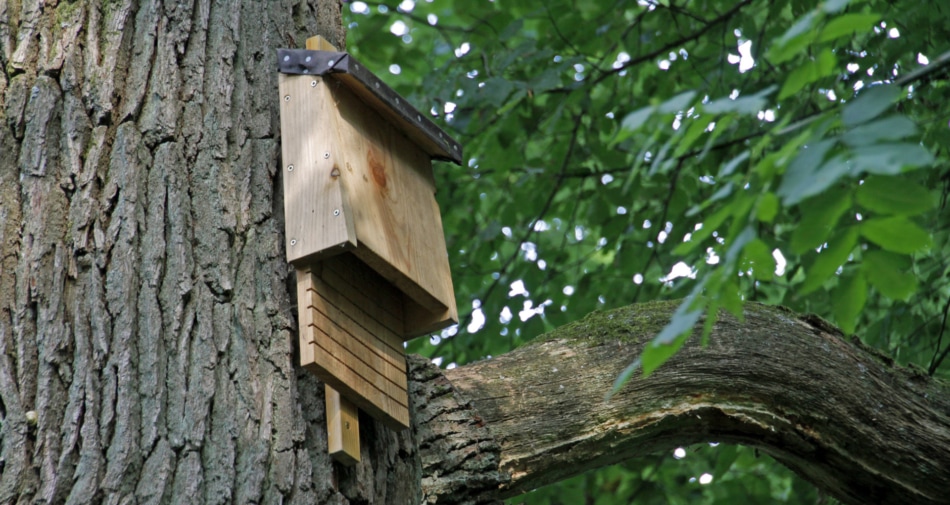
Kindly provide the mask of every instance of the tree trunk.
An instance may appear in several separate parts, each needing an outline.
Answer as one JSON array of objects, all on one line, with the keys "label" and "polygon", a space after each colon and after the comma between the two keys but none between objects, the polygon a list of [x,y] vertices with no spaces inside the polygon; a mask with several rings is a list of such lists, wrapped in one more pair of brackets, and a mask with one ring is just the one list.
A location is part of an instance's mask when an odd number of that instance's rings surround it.
[{"label": "tree trunk", "polygon": [[364,466],[335,473],[326,451],[322,385],[297,367],[293,278],[282,251],[283,216],[280,195],[276,48],[302,46],[305,37],[318,34],[343,47],[339,0],[281,1],[10,1],[0,3],[0,234],[0,503],[411,503],[421,494],[411,432],[396,433],[365,422]]}]

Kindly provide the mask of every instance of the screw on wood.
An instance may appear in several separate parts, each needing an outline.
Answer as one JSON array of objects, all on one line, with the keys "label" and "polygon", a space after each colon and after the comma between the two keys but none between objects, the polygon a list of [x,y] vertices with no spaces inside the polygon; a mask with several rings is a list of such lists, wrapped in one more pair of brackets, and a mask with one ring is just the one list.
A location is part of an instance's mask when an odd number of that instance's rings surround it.
[{"label": "screw on wood", "polygon": [[294,170],[294,165],[290,164],[292,165],[288,165],[287,169],[290,173],[291,172]]},{"label": "screw on wood", "polygon": [[330,155],[330,153],[329,152],[325,152],[324,155],[324,159],[329,159]]},{"label": "screw on wood", "polygon": [[285,101],[290,101],[290,95],[285,95],[284,100]]},{"label": "screw on wood", "polygon": [[311,87],[315,87],[317,85],[317,81],[316,80],[312,80],[314,81],[311,81]]},{"label": "screw on wood", "polygon": [[339,216],[340,214],[340,210],[338,209],[334,209],[333,214],[335,216]]},{"label": "screw on wood", "polygon": [[296,239],[292,239],[290,242],[291,246],[292,246],[296,245],[297,241]]}]

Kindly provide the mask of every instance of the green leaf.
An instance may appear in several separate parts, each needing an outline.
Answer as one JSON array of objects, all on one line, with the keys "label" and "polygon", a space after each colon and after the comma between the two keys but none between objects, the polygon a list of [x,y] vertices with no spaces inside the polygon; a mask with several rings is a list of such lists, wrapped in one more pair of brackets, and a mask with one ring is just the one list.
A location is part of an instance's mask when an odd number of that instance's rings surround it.
[{"label": "green leaf", "polygon": [[717,448],[716,452],[717,460],[714,468],[713,475],[718,476],[726,475],[729,470],[738,457],[738,446],[734,445],[725,445],[725,444]]},{"label": "green leaf", "polygon": [[915,168],[932,165],[934,161],[933,155],[919,144],[899,143],[897,144],[887,144],[869,145],[853,149],[853,155],[851,161],[854,173],[866,172],[871,174],[896,175],[908,168]]},{"label": "green leaf", "polygon": [[480,89],[480,97],[488,103],[495,107],[500,107],[511,93],[515,87],[509,80],[497,77],[493,77],[485,81],[485,86]]},{"label": "green leaf", "polygon": [[802,218],[793,232],[790,242],[791,250],[797,254],[801,254],[810,249],[816,248],[824,243],[842,215],[851,207],[852,201],[849,193],[840,194],[833,192],[827,192],[811,199],[800,206],[802,213]]},{"label": "green leaf", "polygon": [[891,107],[895,100],[901,95],[902,91],[900,87],[890,84],[870,87],[859,95],[857,99],[847,104],[842,111],[842,120],[846,126],[854,126],[868,121],[878,116],[883,112]]},{"label": "green leaf", "polygon": [[777,88],[776,86],[770,86],[754,94],[740,97],[733,99],[726,97],[715,100],[703,105],[703,110],[708,113],[713,114],[722,114],[732,112],[753,116],[765,108],[768,102],[768,96],[772,94]]},{"label": "green leaf", "polygon": [[741,163],[749,159],[750,155],[750,151],[746,150],[731,160],[725,165],[723,167],[720,172],[719,177],[726,177],[730,175],[735,172],[735,171]]},{"label": "green leaf", "polygon": [[828,247],[820,252],[812,265],[807,270],[806,278],[799,290],[799,295],[805,295],[819,288],[826,281],[831,278],[839,267],[845,263],[857,243],[858,231],[856,227],[849,227],[829,243]]},{"label": "green leaf", "polygon": [[753,273],[754,278],[761,281],[771,280],[774,276],[776,268],[776,261],[767,245],[761,239],[754,239],[746,245],[743,251],[743,260],[741,270],[751,269]]},{"label": "green leaf", "polygon": [[777,191],[778,195],[782,197],[783,203],[788,206],[793,205],[804,199],[820,193],[829,187],[842,177],[850,172],[851,168],[845,159],[840,156],[836,156],[822,163],[824,156],[835,143],[831,140],[824,140],[809,146],[805,146],[799,154],[790,164]]},{"label": "green leaf", "polygon": [[679,256],[683,256],[689,253],[702,243],[707,238],[732,214],[733,210],[732,206],[727,205],[719,209],[708,218],[703,221],[701,228],[693,233],[689,241],[680,243],[673,249],[673,253]]},{"label": "green leaf", "polygon": [[916,125],[910,120],[904,116],[889,116],[851,129],[841,137],[842,141],[852,147],[878,144],[884,141],[892,141],[908,137],[916,133]]},{"label": "green leaf", "polygon": [[689,150],[697,139],[707,130],[709,124],[713,121],[713,117],[709,115],[703,115],[702,117],[689,120],[689,125],[685,134],[680,141],[676,143],[676,148],[673,154],[673,158],[679,158]]},{"label": "green leaf", "polygon": [[622,128],[629,131],[636,131],[649,119],[656,109],[656,106],[648,106],[632,112],[625,116],[621,124]]},{"label": "green leaf", "polygon": [[837,59],[830,49],[826,49],[819,54],[817,59],[809,61],[793,70],[786,79],[779,94],[778,99],[781,100],[798,92],[806,86],[832,73],[837,63]]},{"label": "green leaf", "polygon": [[813,10],[807,13],[803,16],[793,25],[771,46],[768,52],[768,59],[774,64],[780,64],[800,54],[802,49],[807,46],[814,40],[816,33],[813,28],[817,20],[821,19],[821,13]]},{"label": "green leaf", "polygon": [[867,282],[862,272],[853,272],[848,275],[842,275],[840,282],[832,297],[832,309],[838,325],[845,334],[853,334],[859,317],[867,299]]},{"label": "green leaf", "polygon": [[869,219],[861,223],[860,228],[862,235],[872,242],[887,250],[899,253],[909,254],[930,248],[932,244],[931,236],[917,225],[904,216]]},{"label": "green leaf", "polygon": [[858,203],[867,209],[884,214],[911,216],[931,210],[936,206],[936,201],[931,191],[915,182],[900,177],[882,176],[869,176],[858,189],[856,193],[856,199]]},{"label": "green leaf", "polygon": [[775,218],[779,210],[779,199],[773,192],[767,192],[760,197],[756,211],[756,216],[759,221],[767,223],[771,223]]},{"label": "green leaf", "polygon": [[849,4],[850,0],[827,0],[821,4],[822,10],[827,13],[834,13],[839,12],[845,8]]},{"label": "green leaf", "polygon": [[909,257],[885,251],[870,251],[864,254],[862,268],[869,282],[884,295],[895,300],[907,300],[917,289],[917,278],[912,272]]},{"label": "green leaf", "polygon": [[826,42],[857,32],[868,32],[876,22],[881,19],[881,15],[874,13],[856,13],[854,14],[846,14],[835,18],[828,22],[821,31],[819,37],[819,42]]},{"label": "green leaf", "polygon": [[696,95],[696,91],[687,91],[669,99],[658,106],[658,111],[662,113],[674,113],[686,110],[690,107]]},{"label": "green leaf", "polygon": [[[751,225],[747,225],[733,238],[732,234],[727,238],[728,248],[724,256],[724,261],[723,266],[730,268],[739,260],[741,252],[745,249],[746,245],[756,238],[756,234],[754,229]],[[740,224],[741,221],[738,221],[732,225],[734,230],[736,224]]]},{"label": "green leaf", "polygon": [[703,312],[702,307],[695,309],[689,309],[690,299],[686,299],[674,313],[671,320],[652,341],[645,346],[640,357],[644,377],[648,376],[678,351],[684,345]]},{"label": "green leaf", "polygon": [[609,392],[605,396],[605,401],[609,401],[611,397],[622,389],[622,387],[626,384],[636,371],[642,367],[642,358],[637,358],[634,362],[627,366],[618,376],[615,380]]}]

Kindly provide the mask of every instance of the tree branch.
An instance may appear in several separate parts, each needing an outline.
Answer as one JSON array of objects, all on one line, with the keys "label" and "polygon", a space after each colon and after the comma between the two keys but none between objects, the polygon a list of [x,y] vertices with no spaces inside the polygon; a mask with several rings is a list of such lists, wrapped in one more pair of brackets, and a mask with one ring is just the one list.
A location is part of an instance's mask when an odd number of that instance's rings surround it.
[{"label": "tree branch", "polygon": [[[744,323],[726,315],[720,317],[706,348],[695,339],[651,376],[634,378],[608,402],[603,399],[613,380],[668,321],[678,302],[658,302],[596,313],[503,356],[443,372],[452,385],[456,415],[465,410],[473,428],[487,427],[501,451],[492,455],[511,480],[490,491],[492,499],[510,497],[596,467],[617,463],[633,456],[672,450],[681,445],[703,442],[737,443],[758,447],[844,503],[945,504],[950,477],[950,387],[920,371],[896,367],[890,359],[840,335],[839,331],[817,317],[796,315],[781,309],[747,302]],[[437,421],[419,431],[438,428]],[[458,436],[459,424],[453,424],[452,434]]]}]

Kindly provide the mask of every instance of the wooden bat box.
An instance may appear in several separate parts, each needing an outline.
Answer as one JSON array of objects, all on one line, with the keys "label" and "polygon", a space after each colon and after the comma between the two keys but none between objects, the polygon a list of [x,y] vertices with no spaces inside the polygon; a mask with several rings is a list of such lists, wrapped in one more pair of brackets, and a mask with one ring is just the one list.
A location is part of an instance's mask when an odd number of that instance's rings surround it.
[{"label": "wooden bat box", "polygon": [[462,147],[346,52],[282,49],[278,51],[282,160],[287,258],[297,269],[302,364],[356,405],[395,428],[409,426],[404,341],[456,324],[458,317],[432,168],[432,158],[460,163]]}]

